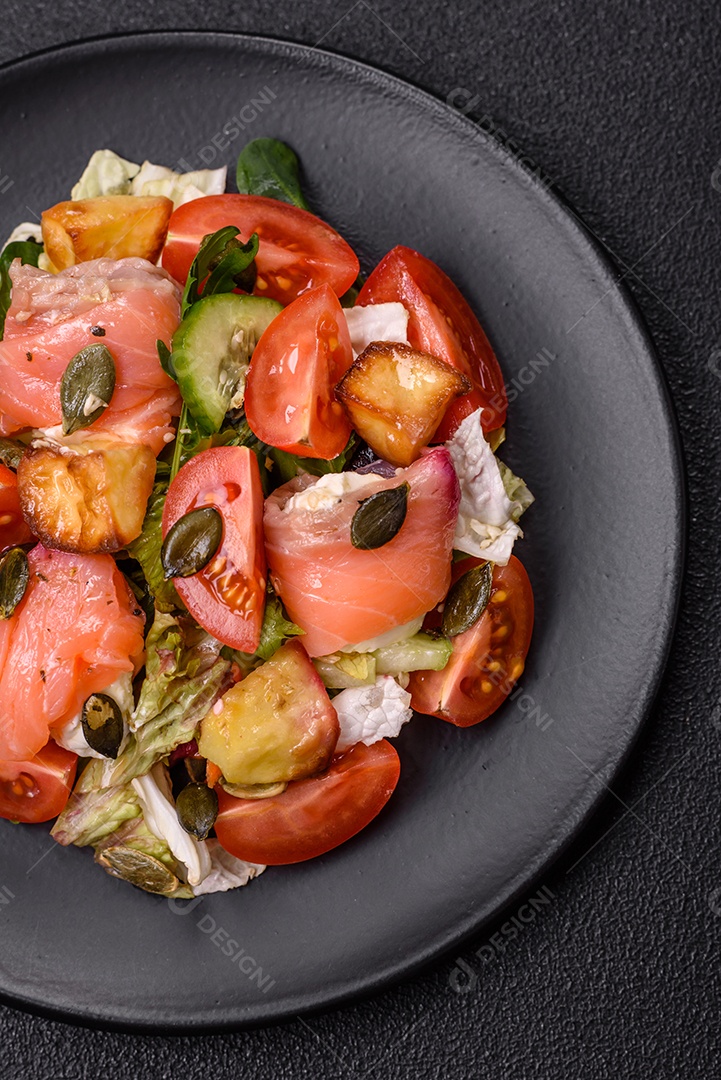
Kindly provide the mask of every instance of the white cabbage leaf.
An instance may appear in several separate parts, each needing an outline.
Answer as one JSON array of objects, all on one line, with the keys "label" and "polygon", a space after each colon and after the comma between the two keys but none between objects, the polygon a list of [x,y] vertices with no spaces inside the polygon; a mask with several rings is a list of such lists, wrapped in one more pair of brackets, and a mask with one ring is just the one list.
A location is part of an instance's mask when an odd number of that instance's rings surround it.
[{"label": "white cabbage leaf", "polygon": [[384,738],[391,738],[398,735],[403,725],[410,720],[413,714],[410,707],[411,695],[397,683],[393,676],[383,675],[377,678],[374,685],[350,688],[343,690],[333,698],[333,705],[338,715],[340,734],[336,749],[339,754],[360,742],[370,745]]},{"label": "white cabbage leaf", "polygon": [[211,871],[211,859],[206,842],[198,841],[181,827],[172,797],[170,781],[166,768],[158,763],[147,775],[133,779],[131,783],[141,805],[146,825],[157,838],[166,842],[174,857],[186,867],[188,883],[192,887],[199,885]]},{"label": "white cabbage leaf", "polygon": [[249,863],[235,857],[225,850],[216,839],[209,839],[205,843],[211,862],[210,870],[202,882],[197,885],[193,886],[193,893],[197,896],[205,894],[228,891],[235,888],[243,886],[266,869],[265,865]]},{"label": "white cabbage leaf", "polygon": [[409,318],[409,311],[399,302],[388,302],[343,309],[348,325],[354,357],[359,356],[371,342],[386,341],[408,344],[407,329]]},{"label": "white cabbage leaf", "polygon": [[509,498],[498,461],[484,436],[480,421],[480,409],[465,418],[447,445],[460,484],[461,498],[454,542],[455,549],[503,565],[508,563],[515,541],[522,533],[516,521],[524,507],[519,500]]}]

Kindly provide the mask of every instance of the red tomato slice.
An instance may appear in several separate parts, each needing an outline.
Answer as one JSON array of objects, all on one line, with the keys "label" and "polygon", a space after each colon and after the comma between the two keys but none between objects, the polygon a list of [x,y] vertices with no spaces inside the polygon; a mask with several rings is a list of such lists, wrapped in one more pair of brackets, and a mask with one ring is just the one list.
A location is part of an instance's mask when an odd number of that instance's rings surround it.
[{"label": "red tomato slice", "polygon": [[323,285],[301,296],[275,318],[262,335],[253,353],[246,381],[244,405],[249,426],[260,440],[285,451],[307,457],[330,459],[340,454],[349,440],[351,429],[342,407],[335,397],[335,387],[353,362],[349,331],[340,303],[329,285]]},{"label": "red tomato slice", "polygon": [[173,524],[192,509],[204,506],[214,506],[223,518],[223,537],[217,553],[201,571],[191,577],[174,579],[175,586],[188,611],[204,629],[225,644],[245,652],[254,653],[259,644],[266,594],[266,570],[262,522],[264,501],[257,458],[248,447],[228,447],[207,449],[189,460],[180,470],[170,486],[163,513],[162,528],[164,538]]},{"label": "red tomato slice", "polygon": [[10,761],[0,760],[0,817],[15,821],[30,823],[43,822],[55,818],[64,808],[70,795],[75,778],[78,756],[50,741],[33,758],[23,761]]},{"label": "red tomato slice", "polygon": [[400,773],[400,758],[389,742],[382,740],[370,746],[359,744],[334,759],[329,770],[321,776],[290,783],[282,794],[268,799],[239,800],[218,789],[219,815],[215,826],[218,839],[223,847],[236,857],[252,862],[274,865],[296,863],[316,857],[343,843],[359,832],[379,813],[395,789]]},{"label": "red tomato slice", "polygon": [[[532,590],[526,571],[518,559],[512,555],[507,567],[494,566],[491,598],[483,615],[471,628],[453,639],[453,652],[445,669],[437,672],[428,671],[412,673],[408,689],[412,695],[412,707],[422,713],[437,716],[460,727],[467,727],[479,723],[493,713],[508,695],[523,671],[532,633],[534,608]],[[468,558],[453,564],[453,582],[473,566],[478,565],[482,560]]]},{"label": "red tomato slice", "polygon": [[434,442],[446,442],[465,417],[479,408],[483,408],[482,423],[484,431],[494,430],[504,423],[507,407],[507,398],[501,369],[488,339],[471,308],[451,279],[432,261],[410,248],[398,245],[384,257],[364,284],[357,299],[358,306],[394,301],[401,302],[409,310],[408,338],[411,345],[444,360],[467,376],[474,388],[450,404],[434,437]]},{"label": "red tomato slice", "polygon": [[179,207],[172,214],[162,260],[163,267],[179,282],[184,282],[204,236],[230,224],[239,228],[241,238],[246,242],[255,231],[259,238],[259,250],[256,260],[258,275],[254,292],[258,295],[270,297],[286,305],[302,293],[326,283],[341,297],[359,276],[359,262],[353,250],[333,228],[309,212],[271,198],[238,194],[223,194],[200,198]]},{"label": "red tomato slice", "polygon": [[0,462],[0,554],[12,547],[31,542],[33,538],[33,534],[27,526],[22,516],[18,495],[16,474]]}]

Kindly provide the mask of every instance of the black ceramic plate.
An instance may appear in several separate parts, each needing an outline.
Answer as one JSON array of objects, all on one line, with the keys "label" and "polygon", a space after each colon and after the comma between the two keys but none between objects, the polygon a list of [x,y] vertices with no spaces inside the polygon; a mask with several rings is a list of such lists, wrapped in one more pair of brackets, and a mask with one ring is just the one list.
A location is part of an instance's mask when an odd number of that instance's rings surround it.
[{"label": "black ceramic plate", "polygon": [[92,42],[31,58],[0,72],[1,233],[66,196],[94,148],[109,146],[131,159],[230,165],[245,140],[266,134],[289,141],[301,156],[311,202],[356,248],[366,271],[397,242],[417,248],[445,268],[470,300],[495,346],[511,389],[506,457],[538,497],[516,551],[528,568],[536,596],[536,631],[521,693],[488,722],[464,732],[435,719],[416,718],[397,741],[404,766],[398,792],[378,820],[352,842],[311,864],[271,870],[244,890],[176,906],[116,882],[95,867],[88,852],[52,846],[45,829],[0,823],[0,991],[4,1000],[69,1019],[145,1029],[215,1029],[287,1017],[379,988],[457,944],[530,884],[575,834],[624,758],[653,699],[672,633],[682,557],[683,498],[676,436],[663,381],[640,319],[607,261],[570,213],[468,119],[416,89],[360,64],[294,45],[226,35],[160,34]]}]

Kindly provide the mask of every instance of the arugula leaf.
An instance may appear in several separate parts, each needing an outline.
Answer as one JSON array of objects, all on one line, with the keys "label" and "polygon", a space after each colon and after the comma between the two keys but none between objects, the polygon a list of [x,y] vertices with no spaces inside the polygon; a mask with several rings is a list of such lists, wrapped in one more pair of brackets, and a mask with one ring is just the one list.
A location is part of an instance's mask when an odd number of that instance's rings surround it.
[{"label": "arugula leaf", "polygon": [[259,240],[257,233],[253,233],[246,244],[234,238],[229,241],[216,261],[211,264],[211,271],[202,293],[203,297],[217,293],[232,292],[236,287],[251,293],[258,275],[254,260],[258,252]]},{"label": "arugula leaf", "polygon": [[281,141],[270,138],[258,138],[248,143],[239,155],[236,172],[237,187],[240,193],[270,197],[307,210],[309,206],[302,192],[300,184],[298,158],[292,149]]},{"label": "arugula leaf", "polygon": [[238,288],[251,291],[255,281],[255,267],[254,262],[258,249],[258,236],[254,233],[246,244],[237,239],[239,229],[234,226],[227,226],[205,236],[191,265],[182,299],[181,310],[181,320],[185,317],[192,305],[202,298],[220,292],[228,292]]},{"label": "arugula leaf", "polygon": [[37,267],[39,258],[43,251],[43,245],[30,240],[26,241],[16,241],[7,245],[0,255],[0,340],[2,340],[6,316],[10,306],[12,284],[9,273],[10,265],[16,258],[20,258],[21,263]]},{"label": "arugula leaf", "polygon": [[162,513],[169,483],[156,480],[148,501],[143,527],[139,536],[128,545],[127,550],[130,556],[139,563],[150,591],[155,599],[156,609],[166,613],[175,609],[182,609],[183,605],[172,582],[165,579],[160,557],[162,542]]},{"label": "arugula leaf", "polygon": [[[277,486],[296,477],[300,470],[315,476],[320,476],[330,473],[338,473],[342,472],[355,451],[358,437],[352,432],[348,443],[342,452],[335,458],[328,460],[299,457],[273,447],[266,447],[266,453],[277,470]],[[275,469],[272,480],[276,480]]]},{"label": "arugula leaf", "polygon": [[177,381],[176,373],[172,361],[172,353],[161,339],[156,340],[156,347],[161,366],[167,375],[175,381]]}]

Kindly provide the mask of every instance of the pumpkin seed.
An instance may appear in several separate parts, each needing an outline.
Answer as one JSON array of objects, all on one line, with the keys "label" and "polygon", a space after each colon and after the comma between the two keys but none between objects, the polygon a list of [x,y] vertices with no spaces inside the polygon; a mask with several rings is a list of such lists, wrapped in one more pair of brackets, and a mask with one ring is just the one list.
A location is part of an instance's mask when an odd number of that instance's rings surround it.
[{"label": "pumpkin seed", "polygon": [[200,841],[205,840],[208,836],[215,823],[218,813],[218,796],[214,790],[201,783],[191,783],[184,788],[177,797],[176,806],[179,821],[183,829]]},{"label": "pumpkin seed", "polygon": [[283,793],[287,787],[287,782],[281,781],[280,782],[250,785],[232,784],[224,780],[220,784],[226,792],[234,797],[241,799],[261,799],[270,798]]},{"label": "pumpkin seed", "polygon": [[486,562],[469,570],[459,578],[449,591],[444,608],[442,624],[443,633],[450,637],[456,636],[468,630],[482,615],[490,600],[493,572],[491,563]]},{"label": "pumpkin seed", "polygon": [[23,455],[26,449],[24,445],[18,441],[6,438],[0,438],[0,461],[9,468],[16,470]]},{"label": "pumpkin seed", "polygon": [[161,560],[165,579],[191,576],[203,569],[216,553],[222,540],[223,532],[223,523],[221,514],[213,507],[207,506],[192,510],[176,521],[169,531],[162,545],[161,552]]},{"label": "pumpkin seed", "polygon": [[397,487],[380,491],[361,501],[351,523],[350,538],[354,547],[366,550],[375,549],[384,545],[392,540],[400,530],[406,518],[408,494],[411,486],[406,482]]},{"label": "pumpkin seed", "polygon": [[188,757],[183,760],[188,777],[191,781],[197,783],[204,783],[206,775],[207,764],[206,759],[200,757]]},{"label": "pumpkin seed", "polygon": [[81,720],[83,732],[88,745],[97,752],[108,758],[116,759],[123,739],[125,728],[122,711],[116,701],[109,695],[102,693],[96,693],[87,698],[83,706]]},{"label": "pumpkin seed", "polygon": [[180,885],[178,878],[159,860],[148,854],[124,845],[119,845],[105,849],[97,858],[97,862],[111,874],[149,892],[164,895],[172,894]]},{"label": "pumpkin seed", "polygon": [[4,554],[0,560],[0,619],[9,619],[25,594],[29,581],[29,569],[27,556],[24,550],[16,547]]},{"label": "pumpkin seed", "polygon": [[115,388],[116,372],[114,360],[106,345],[92,344],[81,350],[70,361],[61,379],[60,388],[63,434],[68,435],[78,430],[89,426],[98,419],[110,403]]}]

